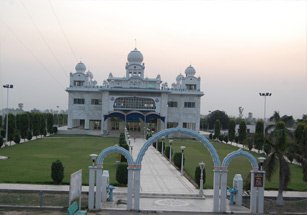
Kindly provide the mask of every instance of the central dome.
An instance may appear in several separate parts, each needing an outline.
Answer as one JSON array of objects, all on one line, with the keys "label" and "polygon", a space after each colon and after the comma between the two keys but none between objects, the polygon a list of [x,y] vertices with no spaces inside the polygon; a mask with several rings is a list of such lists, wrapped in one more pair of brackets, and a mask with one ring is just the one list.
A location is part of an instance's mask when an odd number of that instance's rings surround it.
[{"label": "central dome", "polygon": [[185,72],[186,76],[194,76],[196,72],[194,68],[194,66],[193,68],[190,64],[190,66],[186,68]]},{"label": "central dome", "polygon": [[143,57],[142,53],[135,48],[135,49],[128,54],[128,58],[127,58],[129,63],[140,63],[138,64],[142,63],[143,59]]},{"label": "central dome", "polygon": [[84,73],[86,71],[86,67],[85,64],[80,61],[76,66],[75,69],[78,73],[79,72]]}]

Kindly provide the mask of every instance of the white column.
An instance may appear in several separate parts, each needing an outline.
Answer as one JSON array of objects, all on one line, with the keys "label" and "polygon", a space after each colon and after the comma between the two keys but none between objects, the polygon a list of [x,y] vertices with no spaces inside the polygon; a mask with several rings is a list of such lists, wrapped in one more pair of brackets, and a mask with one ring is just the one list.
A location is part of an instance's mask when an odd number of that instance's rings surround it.
[{"label": "white column", "polygon": [[128,186],[127,201],[127,210],[131,210],[132,208],[133,187],[133,170],[132,168],[128,168]]},{"label": "white column", "polygon": [[264,211],[264,195],[265,179],[265,172],[261,172],[263,173],[263,187],[259,187],[258,190],[258,209],[257,207],[258,211],[256,212],[260,213],[263,213]]},{"label": "white column", "polygon": [[221,193],[220,212],[226,212],[226,204],[227,188],[227,175],[228,171],[222,171],[221,176]]},{"label": "white column", "polygon": [[102,184],[102,168],[100,167],[96,167],[96,192],[95,209],[97,209],[97,210],[101,208],[101,200]]},{"label": "white column", "polygon": [[219,196],[220,180],[220,171],[216,170],[214,170],[214,194],[213,199],[214,197],[213,208],[213,212],[219,212]]},{"label": "white column", "polygon": [[89,170],[89,191],[88,204],[88,208],[89,210],[93,210],[94,208],[94,198],[95,190],[94,192],[95,182],[95,167],[91,167],[90,165]]},{"label": "white column", "polygon": [[134,201],[134,210],[138,211],[140,208],[140,170],[142,169],[135,169],[134,176],[134,184],[135,182],[134,186],[135,188]]},{"label": "white column", "polygon": [[254,187],[254,176],[255,172],[253,171],[251,171],[251,185],[250,192],[251,190],[250,201],[250,212],[252,213],[256,213],[257,211],[257,189],[258,188]]}]

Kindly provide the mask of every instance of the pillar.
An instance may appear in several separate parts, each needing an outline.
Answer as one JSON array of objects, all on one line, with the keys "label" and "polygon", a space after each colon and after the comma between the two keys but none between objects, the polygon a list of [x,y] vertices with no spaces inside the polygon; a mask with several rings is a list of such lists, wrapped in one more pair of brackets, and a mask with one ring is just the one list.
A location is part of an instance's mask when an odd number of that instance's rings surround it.
[{"label": "pillar", "polygon": [[258,188],[254,187],[254,178],[255,172],[253,171],[251,171],[251,185],[250,192],[251,190],[250,201],[250,212],[252,213],[256,213],[257,211],[257,189]]},{"label": "pillar", "polygon": [[93,210],[94,208],[94,198],[95,190],[94,192],[95,182],[95,167],[91,167],[90,165],[89,170],[89,191],[88,204],[88,208],[89,210]]},{"label": "pillar", "polygon": [[101,208],[101,201],[102,185],[102,167],[96,167],[96,192],[95,205],[95,209],[97,210]]},{"label": "pillar", "polygon": [[220,180],[220,171],[218,170],[214,170],[214,190],[213,199],[214,197],[213,202],[213,212],[219,212],[219,196]]},{"label": "pillar", "polygon": [[228,171],[221,171],[221,191],[220,208],[220,212],[226,212],[226,205],[227,189],[227,177]]},{"label": "pillar", "polygon": [[135,169],[134,176],[134,186],[135,190],[134,197],[134,210],[138,211],[139,209],[140,211],[140,170],[142,169],[138,168],[140,169]]},{"label": "pillar", "polygon": [[133,191],[133,167],[128,167],[128,185],[127,200],[127,210],[131,210],[132,208]]}]

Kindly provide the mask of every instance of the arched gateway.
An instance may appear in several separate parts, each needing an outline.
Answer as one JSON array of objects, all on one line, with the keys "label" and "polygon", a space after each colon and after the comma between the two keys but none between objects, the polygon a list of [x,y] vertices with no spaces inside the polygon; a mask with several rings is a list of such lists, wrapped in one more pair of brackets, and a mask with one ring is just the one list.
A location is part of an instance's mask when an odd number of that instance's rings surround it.
[{"label": "arched gateway", "polygon": [[[187,135],[198,140],[203,143],[210,153],[212,157],[214,164],[214,197],[213,212],[226,212],[226,195],[228,166],[231,160],[237,157],[242,156],[246,158],[250,161],[253,168],[251,172],[253,177],[255,173],[265,173],[258,171],[258,164],[255,158],[251,154],[240,149],[227,155],[224,160],[222,166],[216,150],[208,139],[194,131],[185,128],[177,127],[178,128],[166,129],[154,135],[149,139],[145,143],[141,149],[135,161],[133,159],[129,152],[123,148],[116,145],[103,150],[99,155],[97,161],[97,167],[89,167],[90,174],[89,181],[89,209],[100,209],[101,197],[97,193],[101,192],[101,178],[104,158],[109,154],[114,152],[121,153],[127,158],[128,164],[128,182],[127,205],[127,210],[139,210],[140,202],[140,173],[142,165],[141,164],[144,156],[150,145],[152,144],[164,136],[179,133]],[[251,212],[255,213],[256,212],[263,213],[263,194],[264,188],[258,190],[258,197],[252,194],[251,201]],[[257,193],[257,189],[253,184],[253,179],[252,177],[251,191],[255,194]],[[96,198],[94,198],[95,176],[96,175]],[[132,209],[133,190],[134,188],[134,206]],[[262,206],[256,206],[259,201],[261,202],[262,197]],[[96,208],[94,205],[94,200],[95,199]],[[220,193],[220,188],[221,190],[221,196]]]}]

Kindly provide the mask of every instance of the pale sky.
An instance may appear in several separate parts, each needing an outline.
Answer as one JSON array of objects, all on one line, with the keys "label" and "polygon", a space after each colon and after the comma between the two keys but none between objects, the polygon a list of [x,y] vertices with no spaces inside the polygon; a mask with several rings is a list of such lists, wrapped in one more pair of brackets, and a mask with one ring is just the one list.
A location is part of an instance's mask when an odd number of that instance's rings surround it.
[{"label": "pale sky", "polygon": [[[155,78],[159,73],[164,81],[171,85],[180,73],[184,74],[185,69],[191,64],[196,70],[196,76],[201,76],[201,89],[205,94],[201,100],[201,114],[208,114],[209,111],[222,110],[231,116],[239,116],[238,106],[244,108],[244,118],[251,111],[256,118],[262,118],[264,110],[264,98],[259,96],[259,92],[271,92],[272,96],[267,98],[267,117],[271,116],[275,110],[283,114],[292,115],[296,119],[307,113],[307,58],[306,54],[307,10],[307,1],[204,1],[128,1],[50,0],[0,0],[0,85],[13,84],[14,88],[9,93],[9,108],[17,108],[18,103],[23,103],[25,111],[35,108],[42,110],[55,109],[57,105],[62,109],[68,109],[68,93],[64,90],[69,84],[69,72],[75,72],[75,66],[81,59],[94,76],[100,86],[111,71],[117,77],[124,77],[127,55],[136,47],[143,53],[145,66],[145,76]],[[1,87],[0,109],[6,107],[7,90]]]}]

